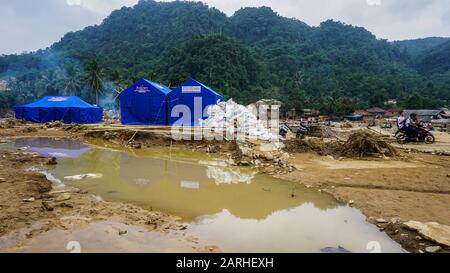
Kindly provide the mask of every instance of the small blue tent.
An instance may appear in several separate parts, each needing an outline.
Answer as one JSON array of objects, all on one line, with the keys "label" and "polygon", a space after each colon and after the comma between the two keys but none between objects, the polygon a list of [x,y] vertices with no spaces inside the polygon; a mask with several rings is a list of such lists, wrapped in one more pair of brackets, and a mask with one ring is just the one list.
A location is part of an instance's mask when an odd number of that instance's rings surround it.
[{"label": "small blue tent", "polygon": [[350,121],[358,121],[363,120],[363,116],[361,115],[348,115],[344,116],[344,119]]},{"label": "small blue tent", "polygon": [[80,123],[84,124],[97,123],[101,122],[103,117],[103,108],[93,106],[75,96],[47,96],[37,101],[29,104],[28,104],[15,107],[15,114],[17,119],[24,119],[31,122],[39,123],[43,123],[55,121],[61,121],[65,123]]},{"label": "small blue tent", "polygon": [[[207,119],[208,117],[205,112],[205,110],[208,106],[217,104],[220,101],[224,101],[224,97],[205,85],[195,80],[190,79],[178,87],[168,94],[168,124],[173,125],[182,118],[189,118],[191,126],[199,126],[199,118],[203,119]],[[190,111],[190,117],[183,117],[183,114],[179,112],[186,106]],[[186,126],[186,121],[182,123]]]},{"label": "small blue tent", "polygon": [[122,124],[137,125],[167,125],[167,95],[171,90],[167,87],[161,84],[155,83],[148,80],[142,79],[129,87],[120,94],[120,98],[121,116]]}]

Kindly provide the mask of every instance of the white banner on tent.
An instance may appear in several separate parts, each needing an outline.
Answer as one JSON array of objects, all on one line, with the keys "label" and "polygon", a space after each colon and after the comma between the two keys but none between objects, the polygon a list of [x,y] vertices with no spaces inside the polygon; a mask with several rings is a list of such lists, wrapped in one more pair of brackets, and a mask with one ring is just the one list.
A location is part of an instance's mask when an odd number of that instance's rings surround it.
[{"label": "white banner on tent", "polygon": [[201,93],[201,86],[182,86],[182,93]]}]

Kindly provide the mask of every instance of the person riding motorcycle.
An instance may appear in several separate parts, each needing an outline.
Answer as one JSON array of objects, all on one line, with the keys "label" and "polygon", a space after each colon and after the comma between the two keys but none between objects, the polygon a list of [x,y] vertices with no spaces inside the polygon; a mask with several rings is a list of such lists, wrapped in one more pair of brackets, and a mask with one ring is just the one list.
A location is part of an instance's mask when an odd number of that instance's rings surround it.
[{"label": "person riding motorcycle", "polygon": [[283,125],[281,127],[279,131],[279,135],[283,137],[284,138],[286,138],[288,132],[292,130],[291,129],[290,126],[289,126],[287,121],[285,121]]},{"label": "person riding motorcycle", "polygon": [[406,120],[405,125],[406,132],[408,136],[408,137],[413,138],[417,137],[419,134],[419,127],[420,123],[417,117],[417,115],[416,113],[412,113],[408,119]]},{"label": "person riding motorcycle", "polygon": [[399,113],[399,117],[397,119],[397,128],[401,131],[403,131],[405,129],[406,117],[404,115],[404,111],[400,111]]}]

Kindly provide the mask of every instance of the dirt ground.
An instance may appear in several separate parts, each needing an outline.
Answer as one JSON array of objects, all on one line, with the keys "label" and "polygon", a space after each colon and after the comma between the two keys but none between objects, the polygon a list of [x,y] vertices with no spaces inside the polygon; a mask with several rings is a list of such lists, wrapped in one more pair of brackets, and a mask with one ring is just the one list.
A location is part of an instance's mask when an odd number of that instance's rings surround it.
[{"label": "dirt ground", "polygon": [[[347,202],[359,209],[367,216],[368,220],[376,224],[407,250],[417,252],[434,243],[418,238],[417,233],[405,229],[399,224],[403,221],[437,222],[450,226],[450,157],[433,152],[432,145],[427,147],[426,153],[419,152],[421,148],[405,147],[397,147],[401,153],[395,157],[388,157],[353,159],[324,155],[321,151],[313,151],[301,148],[291,153],[290,163],[295,167],[296,171],[276,174],[280,178],[325,190],[343,202]],[[163,226],[177,228],[176,219],[158,212],[151,212],[129,205],[102,202],[87,193],[76,191],[70,193],[71,199],[60,202],[56,200],[61,193],[49,193],[47,180],[41,175],[23,171],[26,167],[42,164],[45,159],[38,157],[31,157],[25,153],[13,154],[5,153],[0,157],[0,178],[5,178],[6,182],[0,181],[0,193],[1,218],[0,236],[22,227],[29,227],[34,220],[45,219],[49,221],[47,225],[30,234],[39,233],[55,227],[64,228],[66,224],[60,221],[66,216],[79,215],[83,218],[102,221],[114,219],[120,222],[148,226],[151,230],[157,228],[164,230]],[[233,143],[203,142],[188,141],[176,142],[170,141],[170,130],[162,127],[126,127],[115,125],[46,128],[39,125],[32,125],[35,129],[27,129],[31,125],[20,125],[13,128],[0,129],[0,141],[13,137],[36,136],[69,137],[82,139],[91,138],[98,138],[134,148],[145,146],[178,146],[198,151],[218,153],[228,152],[233,149]],[[450,138],[437,136],[436,148],[450,152]],[[53,210],[46,209],[44,203],[52,203]],[[387,219],[386,223],[376,223],[379,218]],[[29,202],[23,201],[33,197],[35,201]],[[7,196],[16,196],[13,201]],[[155,217],[158,224],[153,224]],[[199,252],[206,248],[198,248]]]}]

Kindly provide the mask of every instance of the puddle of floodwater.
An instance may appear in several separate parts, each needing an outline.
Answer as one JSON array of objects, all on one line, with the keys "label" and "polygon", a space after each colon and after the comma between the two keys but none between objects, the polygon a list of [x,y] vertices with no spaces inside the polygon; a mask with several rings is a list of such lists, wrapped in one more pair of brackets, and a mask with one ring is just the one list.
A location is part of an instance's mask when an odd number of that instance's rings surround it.
[{"label": "puddle of floodwater", "polygon": [[[34,151],[44,155],[58,157],[58,165],[50,172],[54,177],[69,185],[77,187],[97,195],[108,201],[132,202],[141,206],[181,216],[189,225],[189,229],[212,244],[217,245],[225,252],[320,252],[321,248],[341,246],[353,252],[368,252],[367,244],[374,241],[379,243],[382,252],[401,252],[402,248],[374,226],[366,222],[364,217],[358,210],[338,203],[329,195],[292,183],[257,173],[250,169],[227,166],[222,159],[185,151],[162,149],[139,150],[132,153],[89,146],[80,142],[71,140],[44,139],[18,139],[15,144],[9,144],[9,148],[28,147],[28,151]],[[79,180],[73,180],[73,175],[90,174],[95,178],[83,177]]]}]

